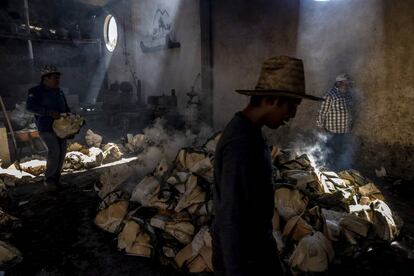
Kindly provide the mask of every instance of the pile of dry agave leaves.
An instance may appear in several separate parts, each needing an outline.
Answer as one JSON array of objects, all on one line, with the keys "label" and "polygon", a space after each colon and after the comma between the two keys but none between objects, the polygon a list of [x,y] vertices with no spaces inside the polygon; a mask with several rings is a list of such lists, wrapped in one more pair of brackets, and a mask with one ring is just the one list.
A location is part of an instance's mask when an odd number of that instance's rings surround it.
[{"label": "pile of dry agave leaves", "polygon": [[[85,139],[86,145],[82,145],[76,142],[72,143],[67,146],[67,152],[64,163],[63,170],[68,172],[89,169],[120,160],[126,154],[130,154],[135,153],[141,150],[146,141],[145,140],[145,136],[141,134],[139,135],[128,137],[126,144],[120,144],[112,143],[102,144],[102,136],[96,134],[91,130],[86,131]],[[37,181],[32,179],[44,173],[46,169],[46,160],[41,156],[34,156],[24,158],[5,169],[0,168],[0,175],[4,180],[7,186],[13,186],[26,183],[32,181]]]},{"label": "pile of dry agave leaves", "polygon": [[[214,151],[221,134],[216,134],[201,147],[185,148],[181,149],[172,163],[162,160],[153,172],[126,189],[124,185],[140,168],[129,163],[109,167],[101,176],[95,188],[102,200],[95,221],[100,228],[117,235],[118,248],[127,254],[157,259],[163,264],[194,273],[213,270],[211,260],[212,252],[210,228],[213,212],[212,200]],[[330,262],[343,256],[348,256],[368,247],[370,243],[380,240],[390,242],[396,238],[402,226],[402,222],[387,206],[381,193],[372,181],[353,170],[336,173],[314,166],[306,154],[299,155],[294,150],[282,150],[273,146],[272,155],[274,166],[275,193],[274,234],[282,259],[292,270],[307,272],[318,272],[327,270]],[[85,136],[86,146],[75,143],[69,145],[64,167],[68,170],[87,169],[118,160],[126,153],[138,153],[149,144],[144,134],[129,135],[125,144],[102,144],[102,137],[89,130]],[[46,161],[30,160],[0,170],[0,195],[7,195],[7,187],[21,184],[44,172]],[[21,253],[7,242],[7,238],[20,223],[18,219],[0,210],[0,262],[0,267],[21,260]]]},{"label": "pile of dry agave leaves", "polygon": [[[107,231],[117,235],[118,248],[131,255],[158,259],[162,264],[193,273],[213,271],[210,226],[213,214],[212,202],[214,150],[221,134],[216,134],[201,147],[181,149],[171,165],[164,160],[149,174],[127,191],[121,188],[123,183],[134,173],[134,169],[126,164],[121,166],[111,168],[102,175],[96,189],[102,200],[95,221],[98,226]],[[338,173],[317,168],[312,163],[306,154],[298,155],[294,150],[283,150],[273,147],[272,156],[275,170],[274,174],[275,186],[274,235],[283,261],[292,271],[305,272],[317,272],[326,271],[333,259],[351,255],[374,242],[380,240],[390,242],[396,238],[402,226],[402,221],[395,215],[384,201],[384,197],[373,182],[354,170],[344,171]]]},{"label": "pile of dry agave leaves", "polygon": [[[213,212],[212,192],[214,183],[213,170],[214,152],[221,134],[217,133],[201,147],[181,148],[173,162],[162,160],[150,174],[131,185],[123,185],[135,177],[139,166],[126,163],[108,167],[101,176],[95,188],[102,200],[94,222],[103,229],[117,235],[118,248],[127,254],[158,259],[161,263],[189,272],[213,271],[211,259],[212,251],[210,228]],[[373,182],[352,170],[337,173],[316,167],[306,154],[299,155],[293,150],[282,150],[272,147],[275,187],[274,235],[283,261],[293,270],[304,272],[318,272],[327,270],[332,261],[367,248],[369,244],[380,240],[390,242],[396,238],[402,226],[402,222],[391,210],[384,201],[384,197]],[[143,134],[129,135],[123,144],[102,144],[102,137],[88,130],[85,137],[86,147],[76,143],[69,144],[64,167],[68,171],[92,168],[121,159],[124,154],[138,154],[153,143]],[[0,195],[7,194],[7,187],[27,182],[45,171],[46,161],[30,159],[5,169],[0,168]],[[21,253],[8,243],[0,241],[0,266],[21,259]],[[17,219],[0,210],[0,225],[1,241],[20,223]]]}]

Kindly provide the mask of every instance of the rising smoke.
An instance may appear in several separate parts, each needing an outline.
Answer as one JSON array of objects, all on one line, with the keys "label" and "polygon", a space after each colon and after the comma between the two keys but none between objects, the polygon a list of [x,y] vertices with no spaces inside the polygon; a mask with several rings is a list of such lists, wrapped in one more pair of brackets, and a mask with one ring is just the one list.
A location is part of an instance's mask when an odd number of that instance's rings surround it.
[{"label": "rising smoke", "polygon": [[328,139],[328,134],[315,131],[312,135],[306,136],[299,135],[295,141],[290,144],[290,147],[300,154],[307,154],[311,162],[313,167],[323,167],[327,166],[328,161],[327,159],[331,152],[326,146]]},{"label": "rising smoke", "polygon": [[[333,170],[338,171],[352,168],[354,164],[354,155],[358,148],[358,144],[355,137],[351,135],[347,135],[340,145],[337,140],[333,140],[333,134],[319,131],[314,131],[309,135],[298,135],[294,142],[290,143],[289,147],[293,149],[300,154],[307,154],[311,162],[313,167],[318,168],[322,167]],[[338,144],[333,144],[334,141]]]},{"label": "rising smoke", "polygon": [[201,123],[197,132],[193,132],[192,130],[179,130],[171,129],[166,127],[166,121],[162,118],[158,118],[153,125],[144,129],[143,133],[145,136],[145,143],[143,146],[143,151],[140,153],[139,158],[143,163],[143,167],[140,168],[142,174],[146,174],[152,171],[163,158],[170,164],[175,158],[178,152],[181,148],[193,146],[200,146],[204,144],[207,139],[213,135],[213,131],[210,127],[203,123]]}]

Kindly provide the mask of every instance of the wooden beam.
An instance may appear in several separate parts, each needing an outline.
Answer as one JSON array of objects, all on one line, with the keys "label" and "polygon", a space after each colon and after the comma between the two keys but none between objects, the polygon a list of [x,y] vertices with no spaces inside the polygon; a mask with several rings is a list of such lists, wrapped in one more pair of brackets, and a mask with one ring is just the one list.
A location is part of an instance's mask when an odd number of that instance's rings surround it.
[{"label": "wooden beam", "polygon": [[204,118],[204,121],[211,126],[213,126],[213,58],[211,16],[211,10],[212,0],[200,0],[200,18],[201,40],[201,88],[202,92],[200,96],[201,102],[201,118]]},{"label": "wooden beam", "polygon": [[4,164],[8,165],[12,163],[11,162],[9,147],[8,141],[7,132],[6,128],[4,126],[0,125],[0,158]]},{"label": "wooden beam", "polygon": [[[6,122],[10,132],[13,143],[15,153],[17,156],[17,143],[15,138],[13,129],[7,113],[7,111],[5,107],[4,103],[1,96],[0,97],[0,106],[3,111]],[[6,140],[7,142],[7,139]]]}]

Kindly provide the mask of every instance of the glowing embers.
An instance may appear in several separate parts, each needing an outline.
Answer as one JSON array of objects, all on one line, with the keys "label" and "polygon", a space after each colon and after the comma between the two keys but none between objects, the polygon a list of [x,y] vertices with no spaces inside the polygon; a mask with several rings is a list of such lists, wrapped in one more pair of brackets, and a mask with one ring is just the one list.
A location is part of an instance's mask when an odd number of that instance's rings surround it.
[{"label": "glowing embers", "polygon": [[106,46],[108,50],[108,51],[112,52],[114,51],[117,44],[118,38],[118,32],[116,19],[112,15],[108,15],[105,20],[104,27],[104,37]]}]

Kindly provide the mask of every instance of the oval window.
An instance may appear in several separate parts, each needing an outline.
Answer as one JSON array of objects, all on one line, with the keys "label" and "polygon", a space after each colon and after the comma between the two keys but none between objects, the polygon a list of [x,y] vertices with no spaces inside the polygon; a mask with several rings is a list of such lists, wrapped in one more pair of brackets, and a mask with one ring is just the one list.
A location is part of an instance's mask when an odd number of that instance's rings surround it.
[{"label": "oval window", "polygon": [[104,34],[105,42],[107,49],[111,52],[113,52],[117,44],[118,37],[118,33],[116,20],[114,16],[110,15],[108,15],[105,20],[104,29]]}]

